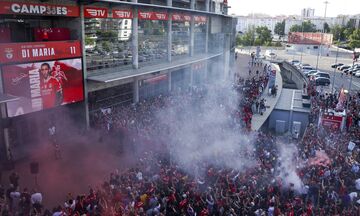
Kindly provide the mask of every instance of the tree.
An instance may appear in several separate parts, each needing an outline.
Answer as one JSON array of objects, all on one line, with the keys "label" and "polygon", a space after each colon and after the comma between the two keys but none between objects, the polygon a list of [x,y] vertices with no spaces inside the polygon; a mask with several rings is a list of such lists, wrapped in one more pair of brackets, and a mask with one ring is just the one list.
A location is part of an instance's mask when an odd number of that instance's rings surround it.
[{"label": "tree", "polygon": [[250,27],[248,31],[244,34],[241,36],[239,36],[237,40],[238,44],[240,44],[244,46],[250,46],[254,45],[255,37],[255,29],[252,27]]},{"label": "tree", "polygon": [[93,38],[91,38],[87,36],[85,36],[85,45],[94,45],[95,43],[95,39]]},{"label": "tree", "polygon": [[111,48],[111,45],[109,41],[103,41],[102,46],[103,50],[107,52],[110,52]]},{"label": "tree", "polygon": [[297,24],[292,26],[291,25],[290,32],[315,32],[317,31],[316,26],[317,25],[315,25],[309,21],[305,21],[304,23],[303,21],[301,25],[297,25]]},{"label": "tree", "polygon": [[355,29],[351,35],[350,34],[349,40],[350,38],[350,42],[349,44],[352,49],[356,48],[360,48],[360,29],[356,29],[356,31]]},{"label": "tree", "polygon": [[324,32],[325,33],[330,33],[331,30],[328,23],[326,21],[323,26]]},{"label": "tree", "polygon": [[334,25],[331,29],[330,31],[333,35],[333,37],[334,41],[343,40],[344,40],[344,33],[343,35],[344,28],[341,26],[337,24],[338,25]]},{"label": "tree", "polygon": [[265,26],[261,26],[263,27],[258,27],[256,28],[256,32],[257,38],[256,36],[256,41],[258,41],[261,43],[256,45],[262,45],[268,42],[271,42],[272,40],[271,31]]},{"label": "tree", "polygon": [[274,31],[274,33],[278,35],[283,36],[285,35],[285,20],[281,21],[283,22],[276,23]]}]

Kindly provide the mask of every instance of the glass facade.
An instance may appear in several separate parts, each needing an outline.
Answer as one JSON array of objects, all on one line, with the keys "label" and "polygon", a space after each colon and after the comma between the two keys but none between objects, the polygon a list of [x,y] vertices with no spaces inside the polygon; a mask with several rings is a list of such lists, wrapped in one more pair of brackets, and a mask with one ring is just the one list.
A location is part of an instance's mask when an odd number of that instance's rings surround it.
[{"label": "glass facade", "polygon": [[139,38],[138,43],[139,41],[139,65],[152,64],[163,62],[167,62],[167,54],[168,34],[167,21],[157,20],[139,20],[138,32]]},{"label": "glass facade", "polygon": [[172,55],[174,59],[189,56],[190,46],[190,22],[184,21],[174,21],[173,19],[172,26],[172,46],[171,55]]},{"label": "glass facade", "polygon": [[85,40],[86,62],[87,69],[91,74],[91,72],[99,69],[115,67],[124,68],[130,68],[132,64],[131,34],[132,32],[132,19],[103,18],[87,18],[84,20],[85,28]]},{"label": "glass facade", "polygon": [[165,75],[161,75],[139,81],[139,100],[143,100],[155,97],[155,96],[164,95],[168,94],[169,90],[169,83],[168,74],[163,74]]},{"label": "glass facade", "polygon": [[206,41],[206,24],[207,20],[205,21],[201,21],[195,22],[194,33],[194,53],[197,54],[205,53]]}]

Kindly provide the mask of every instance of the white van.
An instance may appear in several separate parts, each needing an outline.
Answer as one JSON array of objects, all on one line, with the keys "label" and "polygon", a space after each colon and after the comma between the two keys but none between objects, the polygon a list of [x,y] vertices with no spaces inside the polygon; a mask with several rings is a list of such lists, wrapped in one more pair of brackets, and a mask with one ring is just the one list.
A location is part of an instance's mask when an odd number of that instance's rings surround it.
[{"label": "white van", "polygon": [[266,50],[265,55],[266,58],[269,59],[275,59],[276,58],[276,54],[270,50]]}]

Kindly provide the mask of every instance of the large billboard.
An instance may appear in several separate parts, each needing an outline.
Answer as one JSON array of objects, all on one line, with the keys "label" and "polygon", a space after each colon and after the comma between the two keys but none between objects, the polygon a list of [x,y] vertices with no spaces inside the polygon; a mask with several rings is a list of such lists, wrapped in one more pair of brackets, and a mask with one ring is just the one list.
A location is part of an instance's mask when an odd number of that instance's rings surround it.
[{"label": "large billboard", "polygon": [[79,7],[77,6],[64,5],[42,4],[27,2],[0,2],[0,14],[5,14],[24,15],[28,15],[49,16],[53,16],[74,17],[79,17],[80,13]]},{"label": "large billboard", "polygon": [[78,102],[84,100],[83,83],[82,62],[81,58],[74,58],[76,59],[60,60],[12,65],[2,66],[4,92],[7,94],[19,97],[21,99],[7,104],[8,117],[12,117],[58,106]]},{"label": "large billboard", "polygon": [[288,36],[288,43],[293,44],[301,44],[318,45],[322,44],[331,45],[333,41],[333,36],[332,34],[322,33],[301,32],[300,32],[290,32]]},{"label": "large billboard", "polygon": [[0,64],[18,63],[27,62],[42,61],[60,59],[81,57],[82,55],[81,45],[80,41],[49,41],[45,42],[36,42],[14,43],[8,43],[0,44]]}]

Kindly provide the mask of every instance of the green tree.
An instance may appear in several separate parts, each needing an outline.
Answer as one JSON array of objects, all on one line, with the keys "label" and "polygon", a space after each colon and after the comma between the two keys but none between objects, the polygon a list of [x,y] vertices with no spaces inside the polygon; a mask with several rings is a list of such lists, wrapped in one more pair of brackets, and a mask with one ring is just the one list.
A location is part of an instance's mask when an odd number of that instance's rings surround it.
[{"label": "green tree", "polygon": [[291,25],[290,32],[315,32],[317,31],[316,26],[317,25],[315,25],[309,21],[305,21],[304,23],[303,21],[301,25],[297,25],[297,24],[292,26]]},{"label": "green tree", "polygon": [[325,33],[330,33],[331,30],[328,23],[326,21],[323,26],[324,32]]},{"label": "green tree", "polygon": [[258,45],[262,45],[268,42],[271,42],[272,40],[271,32],[267,27],[263,26],[261,27],[257,27],[256,30],[256,40],[254,41],[260,41],[257,43],[261,43],[259,44],[255,44]]},{"label": "green tree", "polygon": [[254,45],[255,39],[255,29],[252,27],[250,27],[246,33],[241,36],[238,37],[237,41],[239,45],[247,46],[251,46]]},{"label": "green tree", "polygon": [[276,23],[274,31],[274,33],[278,35],[283,36],[285,35],[285,20],[281,21],[283,22]]},{"label": "green tree", "polygon": [[343,35],[344,28],[342,26],[338,25],[334,25],[331,29],[330,31],[333,35],[333,37],[334,41],[343,40],[344,40],[344,33]]},{"label": "green tree", "polygon": [[110,52],[111,48],[111,45],[109,41],[103,41],[102,46],[103,50],[107,52]]},{"label": "green tree", "polygon": [[87,36],[85,36],[85,45],[94,45],[95,41],[96,40]]},{"label": "green tree", "polygon": [[351,35],[350,34],[349,40],[350,40],[349,44],[352,49],[356,48],[360,48],[360,29],[356,29],[356,31],[355,29]]}]

